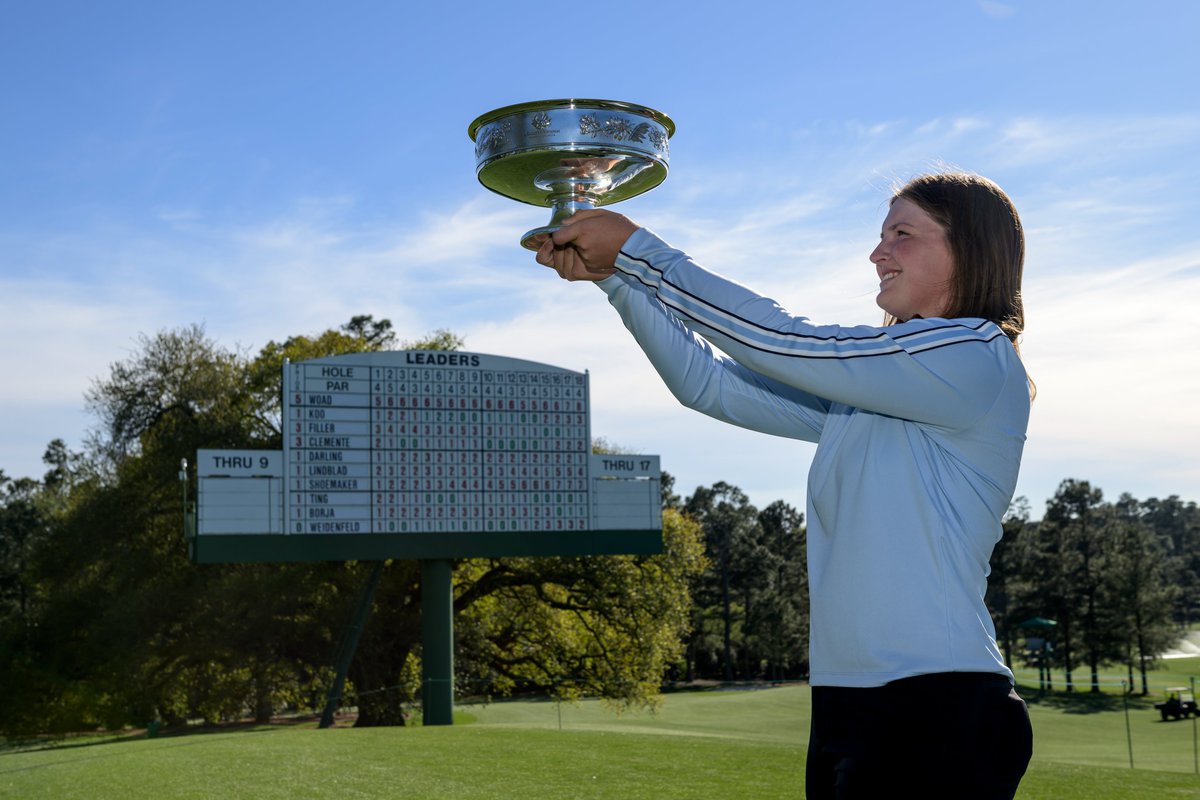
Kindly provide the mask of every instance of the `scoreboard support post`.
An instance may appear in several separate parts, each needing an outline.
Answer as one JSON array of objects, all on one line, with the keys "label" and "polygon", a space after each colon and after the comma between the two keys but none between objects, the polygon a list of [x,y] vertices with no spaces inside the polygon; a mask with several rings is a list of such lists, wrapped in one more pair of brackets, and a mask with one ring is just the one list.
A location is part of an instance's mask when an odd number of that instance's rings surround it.
[{"label": "scoreboard support post", "polygon": [[422,602],[421,617],[422,639],[422,705],[424,725],[451,725],[453,721],[454,632],[453,615],[452,562],[447,559],[421,560],[421,590]]},{"label": "scoreboard support post", "polygon": [[376,561],[360,594],[354,617],[348,629],[344,632],[336,658],[336,673],[335,678],[329,689],[319,725],[320,730],[332,727],[334,715],[341,700],[347,674],[372,605],[385,565],[385,561]]}]

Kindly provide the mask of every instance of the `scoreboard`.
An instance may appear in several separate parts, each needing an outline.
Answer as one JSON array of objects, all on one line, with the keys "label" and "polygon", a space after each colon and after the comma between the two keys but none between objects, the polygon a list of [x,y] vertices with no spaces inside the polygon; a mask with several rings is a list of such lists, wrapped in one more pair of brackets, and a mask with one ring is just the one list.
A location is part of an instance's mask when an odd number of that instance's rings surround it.
[{"label": "scoreboard", "polygon": [[199,560],[274,560],[267,555],[281,550],[307,560],[345,552],[347,558],[396,553],[385,557],[653,552],[662,546],[658,456],[599,456],[591,454],[589,374],[523,360],[476,353],[432,351],[387,351],[342,355],[284,364],[282,388],[283,451],[200,451],[199,456],[199,517],[192,555]]},{"label": "scoreboard", "polygon": [[345,356],[288,364],[285,368],[285,461],[289,466],[287,493],[287,530],[292,533],[401,533],[446,531],[585,530],[589,525],[588,468],[590,445],[587,374],[501,357],[476,354],[409,351]]}]

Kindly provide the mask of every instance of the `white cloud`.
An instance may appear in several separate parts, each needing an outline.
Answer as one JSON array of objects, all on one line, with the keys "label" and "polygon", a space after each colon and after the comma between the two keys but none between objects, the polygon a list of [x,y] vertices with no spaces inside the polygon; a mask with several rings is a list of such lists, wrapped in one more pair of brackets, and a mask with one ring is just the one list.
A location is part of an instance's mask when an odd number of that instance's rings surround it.
[{"label": "white cloud", "polygon": [[78,403],[82,392],[99,371],[135,346],[137,333],[167,325],[172,299],[151,289],[130,286],[115,292],[94,286],[76,286],[57,278],[0,281],[0,358],[10,379],[0,383],[0,406],[48,404],[59,405]]},{"label": "white cloud", "polygon": [[1017,11],[1016,7],[1008,3],[996,2],[996,0],[979,0],[978,5],[985,15],[995,18],[1007,18],[1013,16]]},{"label": "white cloud", "polygon": [[1153,153],[1194,143],[1200,134],[1200,115],[1161,115],[1127,118],[1087,117],[1052,119],[1026,117],[1010,121],[1001,127],[1000,134],[989,146],[989,158],[1001,164],[1043,164],[1053,162],[1060,168],[1074,171],[1093,170],[1099,165],[1120,163],[1135,154]]},{"label": "white cloud", "polygon": [[482,194],[447,212],[426,212],[419,224],[405,234],[388,255],[397,259],[398,263],[414,263],[424,265],[454,264],[471,265],[483,262],[496,246],[516,246],[523,231],[545,224],[550,216],[550,209],[501,200]]}]

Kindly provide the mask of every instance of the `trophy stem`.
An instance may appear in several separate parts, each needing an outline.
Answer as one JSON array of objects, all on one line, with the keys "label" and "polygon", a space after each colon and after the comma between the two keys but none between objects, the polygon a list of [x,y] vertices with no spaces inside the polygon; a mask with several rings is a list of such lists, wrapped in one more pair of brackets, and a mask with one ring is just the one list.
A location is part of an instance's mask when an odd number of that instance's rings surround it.
[{"label": "trophy stem", "polygon": [[549,224],[528,231],[521,238],[521,246],[530,250],[537,251],[551,234],[562,227],[564,220],[579,211],[595,209],[597,205],[596,197],[586,192],[571,191],[551,196],[552,214]]}]

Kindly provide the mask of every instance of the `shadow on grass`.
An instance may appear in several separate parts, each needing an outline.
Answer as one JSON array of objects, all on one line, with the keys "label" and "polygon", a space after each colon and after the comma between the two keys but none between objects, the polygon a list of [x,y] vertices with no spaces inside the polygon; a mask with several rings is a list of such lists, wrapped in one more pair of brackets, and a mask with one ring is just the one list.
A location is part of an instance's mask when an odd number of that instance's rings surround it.
[{"label": "shadow on grass", "polygon": [[12,740],[0,743],[0,759],[5,756],[42,751],[67,750],[142,742],[151,739],[162,741],[225,733],[261,733],[282,728],[316,726],[317,716],[298,716],[273,719],[270,723],[243,721],[216,724],[188,725],[158,729],[152,737],[147,729],[133,729],[116,732],[79,733],[56,737],[47,735],[23,740]]},{"label": "shadow on grass", "polygon": [[1062,691],[1040,691],[1036,686],[1018,685],[1018,692],[1029,706],[1039,706],[1056,709],[1068,714],[1090,714],[1122,710],[1128,705],[1130,712],[1141,712],[1147,710],[1153,710],[1154,698],[1137,695],[1130,695],[1126,697],[1119,693],[1095,692],[1088,690],[1070,692]]}]

